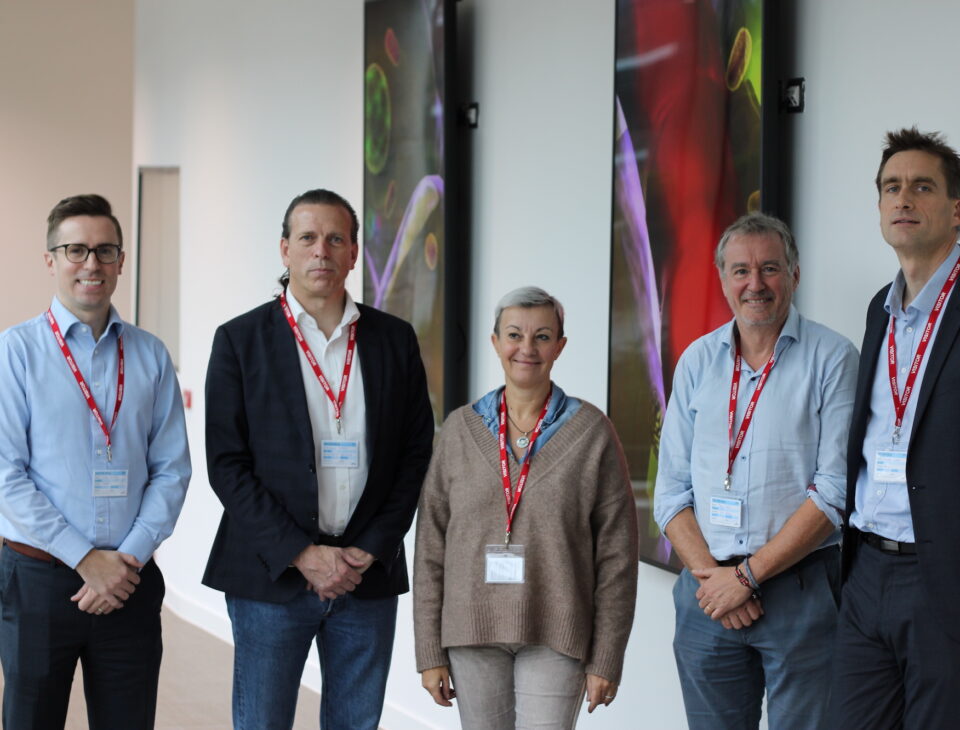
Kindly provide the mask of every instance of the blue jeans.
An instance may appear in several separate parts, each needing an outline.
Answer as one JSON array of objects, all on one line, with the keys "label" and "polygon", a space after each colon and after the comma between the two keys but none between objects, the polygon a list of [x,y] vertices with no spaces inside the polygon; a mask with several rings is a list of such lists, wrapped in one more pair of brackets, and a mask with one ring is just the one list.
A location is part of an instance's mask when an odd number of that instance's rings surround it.
[{"label": "blue jeans", "polygon": [[798,568],[790,569],[763,583],[761,601],[765,613],[751,626],[740,630],[724,629],[720,622],[706,617],[695,596],[699,582],[685,569],[675,584],[673,592],[677,614],[674,648],[690,730],[756,730],[760,720],[763,695],[766,687],[769,727],[778,730],[820,730],[826,726],[839,595],[839,560],[836,548],[826,548],[831,552]]},{"label": "blue jeans", "polygon": [[274,604],[226,595],[226,602],[232,624],[235,647],[233,698],[234,730],[289,730],[293,724],[300,681],[311,642],[316,640],[322,675],[320,726],[323,730],[376,730],[381,714],[395,631],[397,597],[361,601],[348,594],[333,600],[324,600],[306,589],[288,603]]}]

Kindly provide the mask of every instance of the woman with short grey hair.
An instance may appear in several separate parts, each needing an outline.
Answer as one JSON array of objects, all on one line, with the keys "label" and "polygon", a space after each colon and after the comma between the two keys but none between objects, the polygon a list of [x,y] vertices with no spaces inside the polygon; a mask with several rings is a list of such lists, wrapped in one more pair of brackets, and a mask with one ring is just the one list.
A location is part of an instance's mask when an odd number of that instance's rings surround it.
[{"label": "woman with short grey hair", "polygon": [[541,288],[525,287],[506,294],[497,305],[491,341],[504,369],[505,383],[482,398],[453,412],[445,422],[420,498],[414,576],[414,611],[417,663],[423,685],[439,705],[450,706],[456,697],[462,725],[467,730],[508,730],[530,727],[574,728],[585,693],[590,711],[615,699],[633,616],[637,576],[636,510],[622,449],[609,419],[591,403],[566,395],[550,378],[551,368],[566,346],[563,305]]}]

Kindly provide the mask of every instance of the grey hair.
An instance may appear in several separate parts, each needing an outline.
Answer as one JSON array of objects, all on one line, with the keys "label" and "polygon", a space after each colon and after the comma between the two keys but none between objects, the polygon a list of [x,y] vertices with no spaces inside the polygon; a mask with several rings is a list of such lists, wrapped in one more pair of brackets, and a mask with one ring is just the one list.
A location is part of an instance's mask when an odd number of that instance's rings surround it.
[{"label": "grey hair", "polygon": [[796,272],[799,261],[799,254],[794,237],[786,223],[776,217],[759,212],[752,212],[742,216],[727,228],[721,237],[715,252],[715,265],[723,274],[725,249],[731,238],[736,235],[753,235],[776,234],[784,244],[785,256],[788,270],[791,275]]},{"label": "grey hair", "polygon": [[563,337],[564,327],[564,310],[562,304],[554,297],[541,288],[532,286],[516,288],[504,295],[497,304],[495,308],[495,321],[493,331],[498,337],[502,312],[506,309],[512,307],[526,307],[551,306],[556,314],[559,324],[558,338]]}]

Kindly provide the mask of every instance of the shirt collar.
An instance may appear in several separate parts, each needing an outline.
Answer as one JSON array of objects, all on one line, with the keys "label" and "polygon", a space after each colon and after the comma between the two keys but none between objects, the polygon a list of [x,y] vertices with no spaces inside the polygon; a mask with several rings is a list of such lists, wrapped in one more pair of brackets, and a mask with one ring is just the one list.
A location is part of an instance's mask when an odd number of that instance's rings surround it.
[{"label": "shirt collar", "polygon": [[[61,331],[65,337],[74,326],[87,326],[72,312],[64,306],[55,294],[51,302],[50,309],[54,316]],[[112,329],[116,330],[117,336],[123,335],[123,328],[124,324],[115,308],[111,304],[107,322],[104,332],[105,335]]]},{"label": "shirt collar", "polygon": [[[360,316],[359,310],[349,292],[345,292],[345,303],[343,315],[340,322],[334,330],[330,338],[330,342],[339,337],[344,328],[358,320]],[[316,321],[303,307],[293,294],[288,286],[285,292],[287,301],[294,319],[300,327],[307,324],[314,329],[319,331]]]},{"label": "shirt collar", "polygon": [[[788,316],[780,332],[774,351],[779,358],[786,347],[793,341],[799,342],[800,338],[800,320],[799,313],[792,303],[789,308]],[[733,359],[736,350],[734,337],[736,320],[735,318],[728,323],[723,341],[728,346],[730,359]]]},{"label": "shirt collar", "polygon": [[[499,418],[499,405],[504,386],[500,386],[479,399],[474,405],[474,410],[488,422]],[[550,425],[563,413],[566,407],[567,397],[563,389],[552,382],[552,394],[546,414],[544,418],[543,427]]]},{"label": "shirt collar", "polygon": [[884,305],[886,312],[895,316],[916,314],[927,315],[931,312],[946,280],[960,256],[960,246],[955,245],[950,253],[937,269],[918,294],[907,307],[907,311],[903,310],[902,304],[903,294],[905,287],[905,278],[901,269],[897,274],[888,292]]}]

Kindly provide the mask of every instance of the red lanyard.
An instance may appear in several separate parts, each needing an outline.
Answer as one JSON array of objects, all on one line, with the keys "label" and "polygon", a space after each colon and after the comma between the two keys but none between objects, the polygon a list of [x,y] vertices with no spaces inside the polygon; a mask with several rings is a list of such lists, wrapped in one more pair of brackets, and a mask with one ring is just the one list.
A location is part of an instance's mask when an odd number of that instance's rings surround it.
[{"label": "red lanyard", "polygon": [[906,408],[913,391],[918,372],[928,346],[934,328],[946,300],[960,272],[960,260],[958,260],[945,282],[928,318],[901,395],[897,383],[896,362],[895,317],[891,313],[888,340],[888,371],[895,412],[895,424],[893,436],[893,444],[899,443],[901,435],[901,427]]},{"label": "red lanyard", "polygon": [[116,422],[123,398],[124,390],[124,354],[122,336],[118,336],[118,364],[116,400],[110,427],[108,428],[78,366],[63,336],[52,312],[49,308],[46,312],[46,318],[64,357],[77,382],[90,410],[98,423],[106,439],[107,460],[112,462],[112,451],[111,432]]},{"label": "red lanyard", "polygon": [[351,369],[356,342],[356,322],[350,323],[348,341],[343,371],[338,396],[335,397],[329,384],[293,316],[286,299],[285,293],[281,293],[280,298],[281,307],[296,340],[300,346],[313,370],[323,390],[332,404],[337,424],[337,432],[341,434],[341,416]]},{"label": "red lanyard", "polygon": [[515,492],[511,498],[511,484],[507,454],[507,406],[504,388],[500,401],[499,442],[501,473],[506,504],[507,519],[506,528],[505,545],[509,545],[513,518],[520,502],[531,464],[533,445],[540,434],[542,424],[545,417],[552,394],[552,386],[543,406],[527,447],[527,457],[522,465]]},{"label": "red lanyard", "polygon": [[728,467],[724,482],[724,489],[729,491],[731,484],[731,477],[734,461],[742,446],[747,431],[751,422],[755,408],[766,381],[776,361],[775,352],[771,355],[762,372],[756,388],[747,407],[735,440],[733,436],[733,426],[735,418],[738,396],[742,359],[739,342],[736,345],[733,375],[731,385],[728,415],[728,441],[729,445],[728,460]]}]

